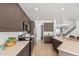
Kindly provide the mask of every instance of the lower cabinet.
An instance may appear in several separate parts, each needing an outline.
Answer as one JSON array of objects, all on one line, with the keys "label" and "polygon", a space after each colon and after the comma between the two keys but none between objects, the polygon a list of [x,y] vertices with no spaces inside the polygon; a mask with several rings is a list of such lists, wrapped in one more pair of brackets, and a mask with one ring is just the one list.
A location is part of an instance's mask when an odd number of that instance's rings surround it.
[{"label": "lower cabinet", "polygon": [[31,40],[29,44],[29,56],[31,56],[34,45],[34,38],[31,38]]},{"label": "lower cabinet", "polygon": [[52,43],[52,39],[50,38],[53,36],[44,36],[44,43]]},{"label": "lower cabinet", "polygon": [[59,45],[63,43],[63,42],[60,41],[54,38],[52,38],[52,45],[54,49],[57,53],[59,53],[58,49],[57,49]]},{"label": "lower cabinet", "polygon": [[18,56],[31,56],[34,45],[34,38],[31,38],[31,42],[28,43],[17,55]]},{"label": "lower cabinet", "polygon": [[19,56],[29,56],[30,52],[29,51],[29,43],[16,55]]},{"label": "lower cabinet", "polygon": [[31,44],[31,52],[33,50],[34,44],[34,39],[32,37]]}]

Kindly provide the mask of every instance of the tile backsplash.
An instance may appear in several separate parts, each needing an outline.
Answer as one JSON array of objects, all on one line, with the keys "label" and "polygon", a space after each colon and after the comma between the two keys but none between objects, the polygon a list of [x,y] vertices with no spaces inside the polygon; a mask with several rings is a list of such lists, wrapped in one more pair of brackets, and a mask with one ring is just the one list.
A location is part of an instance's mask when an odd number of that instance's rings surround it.
[{"label": "tile backsplash", "polygon": [[52,31],[49,32],[45,31],[44,32],[44,36],[53,36],[54,35]]}]

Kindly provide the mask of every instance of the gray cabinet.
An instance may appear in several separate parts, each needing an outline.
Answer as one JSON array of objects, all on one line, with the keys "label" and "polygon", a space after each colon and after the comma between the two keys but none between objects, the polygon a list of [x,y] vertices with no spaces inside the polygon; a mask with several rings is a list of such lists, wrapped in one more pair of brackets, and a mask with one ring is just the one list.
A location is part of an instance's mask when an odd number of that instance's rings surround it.
[{"label": "gray cabinet", "polygon": [[32,39],[31,42],[31,52],[32,52],[34,45],[34,38],[30,38]]},{"label": "gray cabinet", "polygon": [[34,35],[34,31],[35,25],[34,21],[31,21],[31,35]]},{"label": "gray cabinet", "polygon": [[52,36],[44,36],[44,43],[52,43],[52,38],[51,40]]},{"label": "gray cabinet", "polygon": [[15,5],[15,31],[22,31],[23,29],[23,24],[24,20],[23,17],[23,13],[19,7],[17,6],[19,5]]},{"label": "gray cabinet", "polygon": [[[1,33],[3,31],[9,31],[7,32],[12,31],[23,31],[23,22],[25,22],[30,25],[30,19],[28,17],[20,7],[18,4],[14,3],[2,3],[4,4],[0,4],[0,27],[1,31],[0,29]],[[3,29],[3,30],[2,31],[2,29]]]},{"label": "gray cabinet", "polygon": [[[53,29],[53,22],[51,23],[52,22],[48,23],[44,23],[43,34],[44,32],[48,32],[48,34],[47,36],[47,33],[45,33],[43,37],[44,37],[44,43],[51,43],[52,41],[52,39],[51,39],[53,35],[54,34],[50,35],[49,34],[51,34],[53,31],[54,27]],[[50,33],[50,32],[51,32],[51,33]]]},{"label": "gray cabinet", "polygon": [[44,23],[44,31],[53,31],[53,23]]},{"label": "gray cabinet", "polygon": [[4,28],[2,29],[7,28],[9,28],[6,30],[10,29],[14,29],[14,4],[0,4],[0,28]]},{"label": "gray cabinet", "polygon": [[15,5],[15,31],[23,31],[23,22],[29,25],[30,27],[30,20],[26,14],[24,12],[19,5]]}]

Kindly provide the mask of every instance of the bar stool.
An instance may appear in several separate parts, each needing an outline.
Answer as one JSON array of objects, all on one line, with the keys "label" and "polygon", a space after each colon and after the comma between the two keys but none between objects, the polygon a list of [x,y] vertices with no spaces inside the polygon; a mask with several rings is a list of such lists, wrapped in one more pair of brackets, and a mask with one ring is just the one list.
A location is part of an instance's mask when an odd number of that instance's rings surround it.
[{"label": "bar stool", "polygon": [[79,36],[77,36],[77,40],[79,40]]},{"label": "bar stool", "polygon": [[76,37],[72,35],[70,35],[69,38],[69,40],[73,40],[77,38]]}]

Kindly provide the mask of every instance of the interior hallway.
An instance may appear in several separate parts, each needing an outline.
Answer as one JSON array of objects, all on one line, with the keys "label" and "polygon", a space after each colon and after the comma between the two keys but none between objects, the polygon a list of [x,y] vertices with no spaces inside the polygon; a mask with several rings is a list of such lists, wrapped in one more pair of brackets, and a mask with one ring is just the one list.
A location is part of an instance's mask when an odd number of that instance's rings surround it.
[{"label": "interior hallway", "polygon": [[52,44],[48,44],[50,43],[46,44],[42,42],[38,42],[34,47],[32,51],[32,56],[56,56],[57,55],[55,51],[53,49]]}]

